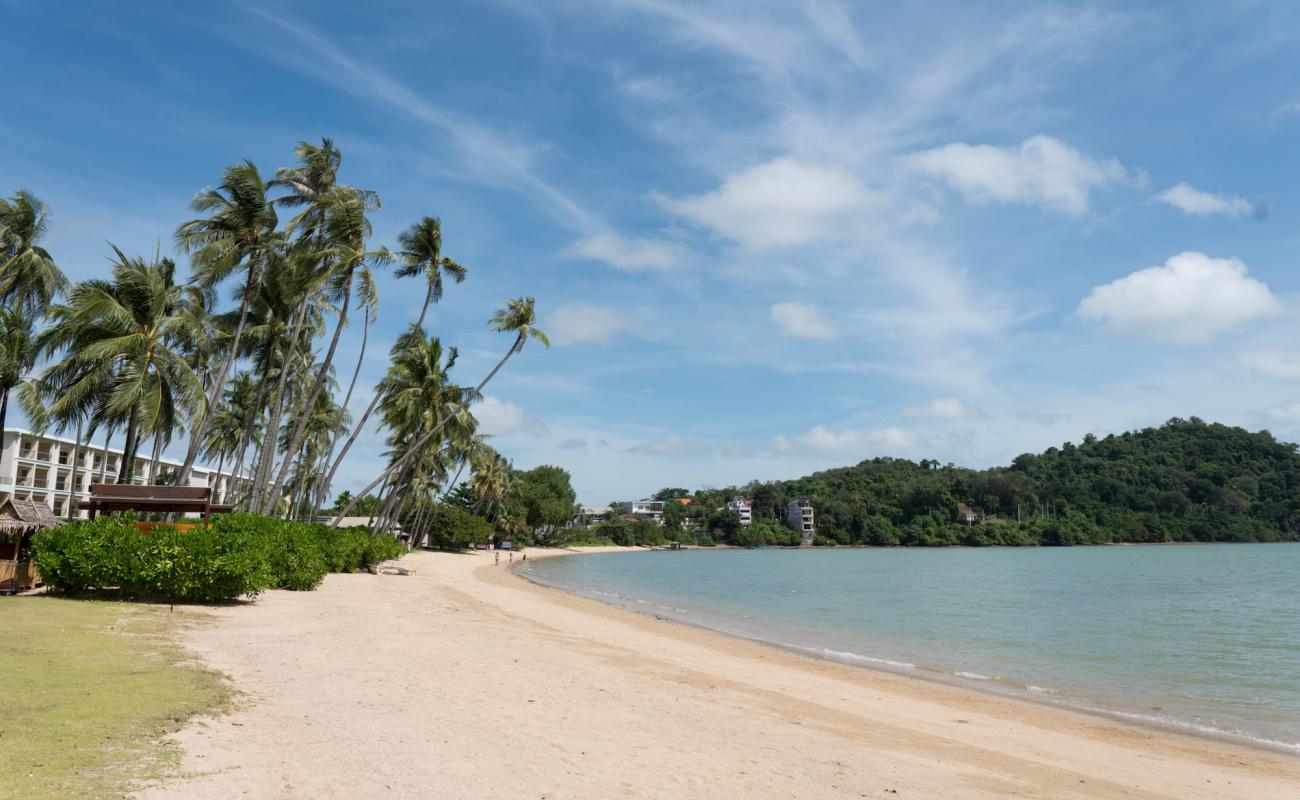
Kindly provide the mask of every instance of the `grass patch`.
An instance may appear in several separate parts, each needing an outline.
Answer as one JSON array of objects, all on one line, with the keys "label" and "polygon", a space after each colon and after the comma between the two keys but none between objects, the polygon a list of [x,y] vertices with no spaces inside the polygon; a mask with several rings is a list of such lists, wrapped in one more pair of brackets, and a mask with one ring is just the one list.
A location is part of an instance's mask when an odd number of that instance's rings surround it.
[{"label": "grass patch", "polygon": [[0,796],[30,799],[123,797],[136,781],[160,777],[175,766],[177,754],[161,737],[180,728],[192,716],[226,703],[228,692],[218,673],[190,664],[169,635],[182,618],[159,606],[37,596],[0,599]]}]

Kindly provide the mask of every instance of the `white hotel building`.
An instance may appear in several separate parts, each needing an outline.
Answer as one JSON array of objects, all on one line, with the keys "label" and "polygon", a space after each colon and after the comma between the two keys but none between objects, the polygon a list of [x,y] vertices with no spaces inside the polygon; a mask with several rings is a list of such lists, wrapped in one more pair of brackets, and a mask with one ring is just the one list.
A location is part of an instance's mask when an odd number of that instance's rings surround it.
[{"label": "white hotel building", "polygon": [[[24,429],[6,428],[3,432],[3,446],[0,452],[0,498],[29,499],[47,504],[57,517],[66,517],[71,499],[87,499],[91,483],[116,483],[123,453],[121,449],[83,443],[78,449],[73,439],[33,433]],[[218,474],[215,469],[195,464],[189,486],[214,486],[214,497],[223,497],[231,489],[232,473],[228,471]],[[137,452],[133,484],[152,483],[154,465],[149,451]],[[158,466],[158,473],[179,471],[181,462],[161,457]],[[72,485],[73,453],[78,452],[76,487]],[[76,514],[84,518],[88,513],[82,509]]]}]

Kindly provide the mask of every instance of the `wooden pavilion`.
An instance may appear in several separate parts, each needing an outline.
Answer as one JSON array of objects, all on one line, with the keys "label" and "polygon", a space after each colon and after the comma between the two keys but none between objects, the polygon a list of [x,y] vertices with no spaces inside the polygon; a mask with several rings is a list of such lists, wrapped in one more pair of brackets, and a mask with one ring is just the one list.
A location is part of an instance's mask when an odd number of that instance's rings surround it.
[{"label": "wooden pavilion", "polygon": [[7,498],[0,502],[0,593],[22,591],[33,588],[41,582],[34,568],[29,551],[30,537],[38,531],[47,528],[62,525],[63,521],[54,516],[51,510],[46,504],[37,501]]}]

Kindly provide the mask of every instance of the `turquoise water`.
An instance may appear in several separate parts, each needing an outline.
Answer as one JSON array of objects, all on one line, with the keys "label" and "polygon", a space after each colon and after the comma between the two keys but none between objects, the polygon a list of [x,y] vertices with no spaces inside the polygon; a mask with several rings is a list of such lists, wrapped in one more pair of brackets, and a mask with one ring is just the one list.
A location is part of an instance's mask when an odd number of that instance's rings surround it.
[{"label": "turquoise water", "polygon": [[1250,544],[1071,548],[755,550],[653,551],[538,560],[524,566],[531,579],[628,607],[842,661],[947,680],[1179,728],[1242,739],[1300,752],[1300,544]]}]

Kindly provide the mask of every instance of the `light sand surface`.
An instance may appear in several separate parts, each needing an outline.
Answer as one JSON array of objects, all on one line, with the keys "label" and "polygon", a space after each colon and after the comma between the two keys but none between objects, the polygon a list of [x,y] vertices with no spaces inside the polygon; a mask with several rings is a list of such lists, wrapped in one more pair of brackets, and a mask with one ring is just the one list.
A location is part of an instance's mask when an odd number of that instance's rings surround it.
[{"label": "light sand surface", "polygon": [[646,617],[531,584],[492,563],[492,554],[414,554],[404,560],[418,575],[331,575],[316,593],[272,592],[251,605],[186,612],[215,618],[185,630],[186,644],[248,694],[232,716],[200,720],[178,735],[187,777],[140,793],[143,798],[943,798],[1300,798],[1300,759],[1126,725],[1089,715],[811,659]]}]

